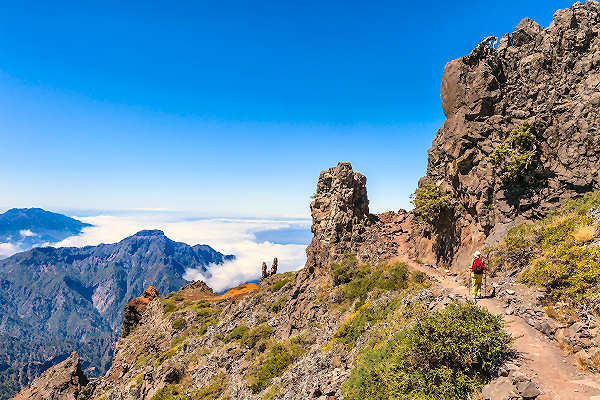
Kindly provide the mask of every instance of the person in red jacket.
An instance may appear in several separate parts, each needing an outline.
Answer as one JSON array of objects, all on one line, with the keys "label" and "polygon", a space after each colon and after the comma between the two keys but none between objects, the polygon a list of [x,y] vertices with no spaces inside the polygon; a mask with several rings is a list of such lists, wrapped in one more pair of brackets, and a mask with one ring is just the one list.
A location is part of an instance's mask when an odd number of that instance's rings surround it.
[{"label": "person in red jacket", "polygon": [[474,300],[481,298],[481,293],[482,283],[484,272],[484,263],[480,251],[476,251],[473,256],[473,260],[471,268],[470,275],[472,286],[472,295]]}]

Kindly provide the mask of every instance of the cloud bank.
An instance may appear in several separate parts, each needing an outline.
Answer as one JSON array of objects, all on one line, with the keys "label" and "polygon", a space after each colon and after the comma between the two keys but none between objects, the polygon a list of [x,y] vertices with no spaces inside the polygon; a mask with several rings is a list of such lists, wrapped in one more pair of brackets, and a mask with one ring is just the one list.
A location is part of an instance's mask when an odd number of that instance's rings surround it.
[{"label": "cloud bank", "polygon": [[[236,259],[221,265],[211,265],[208,269],[211,275],[208,279],[198,270],[188,269],[184,278],[190,280],[203,280],[217,292],[251,280],[259,279],[262,261],[270,265],[273,258],[279,257],[279,271],[283,272],[300,269],[306,261],[305,250],[307,244],[293,244],[277,243],[277,230],[284,232],[290,229],[308,229],[309,219],[265,219],[243,218],[189,218],[168,213],[153,212],[146,214],[134,213],[130,215],[103,215],[83,217],[74,217],[95,226],[85,228],[80,235],[70,237],[53,245],[57,247],[96,245],[103,243],[114,243],[143,229],[161,229],[172,240],[184,242],[191,245],[206,244],[223,253],[236,255]],[[270,241],[257,240],[254,232],[271,231]],[[4,244],[0,244],[0,254],[2,254]],[[6,252],[12,251],[7,247]]]}]

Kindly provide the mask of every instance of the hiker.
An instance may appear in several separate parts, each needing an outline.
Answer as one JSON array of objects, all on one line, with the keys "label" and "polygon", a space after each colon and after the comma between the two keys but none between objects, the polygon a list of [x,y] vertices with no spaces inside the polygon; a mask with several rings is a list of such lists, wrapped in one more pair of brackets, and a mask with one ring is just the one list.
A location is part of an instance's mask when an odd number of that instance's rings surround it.
[{"label": "hiker", "polygon": [[481,298],[481,294],[482,282],[484,274],[484,263],[480,251],[476,251],[473,256],[473,260],[471,268],[470,275],[472,286],[472,295],[474,300]]}]

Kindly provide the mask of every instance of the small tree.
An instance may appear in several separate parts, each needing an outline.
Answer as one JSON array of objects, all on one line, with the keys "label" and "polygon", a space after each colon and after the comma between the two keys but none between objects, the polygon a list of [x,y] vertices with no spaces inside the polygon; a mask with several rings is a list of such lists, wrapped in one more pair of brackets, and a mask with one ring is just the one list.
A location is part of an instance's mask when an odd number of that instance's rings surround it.
[{"label": "small tree", "polygon": [[453,214],[455,209],[450,192],[444,190],[439,187],[429,180],[427,180],[424,184],[417,188],[411,196],[411,202],[415,208],[415,213],[418,219],[429,224],[434,225],[441,219],[443,215],[449,215]]},{"label": "small tree", "polygon": [[510,136],[502,143],[494,148],[488,158],[495,168],[502,182],[506,185],[513,183],[529,168],[536,154],[536,138],[533,125],[530,122],[526,121],[513,129]]}]

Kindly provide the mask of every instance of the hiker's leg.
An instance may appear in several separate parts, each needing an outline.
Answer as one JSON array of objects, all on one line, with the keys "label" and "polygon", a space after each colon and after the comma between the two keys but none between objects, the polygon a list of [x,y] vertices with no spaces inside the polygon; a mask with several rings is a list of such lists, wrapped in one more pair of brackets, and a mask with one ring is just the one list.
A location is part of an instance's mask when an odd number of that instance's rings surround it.
[{"label": "hiker's leg", "polygon": [[471,290],[472,298],[475,299],[476,297],[477,292],[476,279],[477,275],[472,273],[470,273],[471,286]]},{"label": "hiker's leg", "polygon": [[482,282],[483,274],[477,274],[475,275],[476,277],[476,297],[479,298],[481,297]]}]

